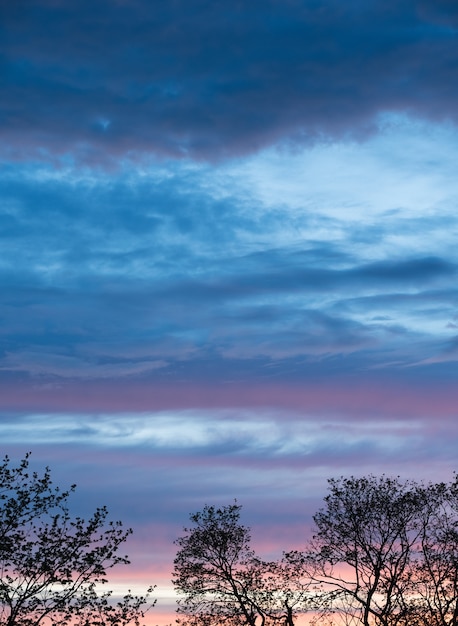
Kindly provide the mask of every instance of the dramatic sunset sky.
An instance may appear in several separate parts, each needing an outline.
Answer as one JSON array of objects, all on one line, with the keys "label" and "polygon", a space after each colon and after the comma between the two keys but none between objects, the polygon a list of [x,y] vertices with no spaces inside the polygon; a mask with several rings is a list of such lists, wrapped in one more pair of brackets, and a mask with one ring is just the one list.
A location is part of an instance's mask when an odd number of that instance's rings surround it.
[{"label": "dramatic sunset sky", "polygon": [[458,2],[446,0],[0,0],[0,238],[0,447],[16,461],[31,449],[34,468],[51,467],[57,485],[79,484],[74,509],[87,514],[101,503],[135,531],[127,549],[134,563],[120,572],[122,586],[158,584],[155,622],[173,606],[169,580],[175,539],[191,513],[208,504],[242,503],[244,521],[252,527],[255,545],[264,556],[302,545],[331,476],[385,472],[425,480],[450,479],[458,463]]}]

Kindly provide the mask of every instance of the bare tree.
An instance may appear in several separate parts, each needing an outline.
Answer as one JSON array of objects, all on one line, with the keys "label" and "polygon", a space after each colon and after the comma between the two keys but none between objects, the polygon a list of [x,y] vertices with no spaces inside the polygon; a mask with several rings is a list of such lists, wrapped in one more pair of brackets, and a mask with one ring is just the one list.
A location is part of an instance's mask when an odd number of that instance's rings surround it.
[{"label": "bare tree", "polygon": [[410,611],[406,596],[411,588],[411,564],[421,539],[421,526],[419,522],[424,504],[424,490],[414,482],[403,482],[397,478],[368,476],[370,477],[330,479],[329,484],[330,493],[324,498],[325,506],[313,517],[317,528],[312,546],[314,563],[317,569],[314,575],[328,590],[328,597],[334,608],[334,621],[339,617],[341,623],[368,626],[404,626]]},{"label": "bare tree", "polygon": [[256,602],[266,621],[273,625],[278,624],[289,626],[294,626],[297,616],[305,613],[322,605],[323,595],[316,587],[309,573],[310,567],[305,567],[307,557],[300,551],[283,552],[281,559],[274,561],[256,561],[256,567],[257,571],[256,584],[252,592]]},{"label": "bare tree", "polygon": [[174,562],[174,576],[173,583],[177,592],[181,595],[178,601],[178,613],[186,617],[182,622],[189,625],[202,624],[245,624],[255,626],[260,615],[257,607],[250,597],[250,591],[253,587],[256,573],[253,563],[254,554],[250,547],[250,529],[239,522],[241,506],[235,504],[219,508],[205,505],[204,510],[189,516],[195,526],[184,529],[185,535],[174,542],[180,547]]},{"label": "bare tree", "polygon": [[241,506],[236,504],[222,507],[205,506],[203,510],[190,516],[194,527],[184,529],[185,535],[176,541],[179,548],[174,564],[174,586],[180,597],[178,601],[178,613],[184,617],[179,622],[191,626],[222,624],[257,626],[280,624],[293,626],[296,614],[307,609],[310,597],[310,581],[306,580],[300,553],[294,552],[284,554],[280,561],[264,561],[257,557],[250,546],[250,529],[239,522]]},{"label": "bare tree", "polygon": [[410,576],[410,623],[421,626],[458,626],[458,478],[451,483],[431,484],[424,488],[424,504],[421,514],[421,541],[415,561],[412,566]]},{"label": "bare tree", "polygon": [[284,553],[279,561],[265,561],[256,556],[250,546],[250,530],[239,522],[240,508],[237,504],[219,509],[208,507],[191,517],[195,527],[185,530],[185,535],[176,542],[180,548],[175,561],[175,586],[180,595],[178,612],[185,618],[181,621],[188,626],[212,626],[226,623],[237,626],[294,626],[297,615],[312,611],[311,623],[336,626],[458,626],[458,476],[450,483],[427,484],[387,477],[387,475],[331,479],[324,505],[314,516],[316,532],[306,551]]},{"label": "bare tree", "polygon": [[74,484],[67,492],[53,486],[49,468],[42,475],[29,471],[29,454],[18,466],[12,466],[7,456],[0,466],[0,620],[5,626],[35,626],[49,624],[93,626],[139,624],[143,616],[143,608],[148,602],[149,589],[145,596],[137,597],[128,592],[122,600],[114,602],[111,591],[103,591],[107,571],[119,564],[129,564],[128,558],[117,553],[131,531],[123,528],[121,522],[108,522],[106,507],[98,508],[89,520],[71,516],[68,501],[75,488]]}]

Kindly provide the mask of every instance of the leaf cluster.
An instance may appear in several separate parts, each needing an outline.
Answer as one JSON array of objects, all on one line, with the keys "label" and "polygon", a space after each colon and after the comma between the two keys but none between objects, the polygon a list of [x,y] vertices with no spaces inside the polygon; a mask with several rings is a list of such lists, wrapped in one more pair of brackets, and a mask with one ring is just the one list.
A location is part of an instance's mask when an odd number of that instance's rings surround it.
[{"label": "leaf cluster", "polygon": [[119,564],[129,564],[127,556],[119,554],[119,549],[132,531],[124,528],[121,522],[109,521],[106,507],[98,507],[89,519],[72,516],[69,507],[69,499],[76,486],[64,491],[53,485],[49,468],[40,475],[29,470],[29,454],[17,466],[12,468],[9,457],[5,457],[0,468],[0,622],[6,626],[36,626],[46,624],[111,625],[123,626],[140,617],[150,591],[143,597],[135,597],[129,591],[122,602],[115,603],[111,601],[112,592],[99,590],[107,581],[107,571]]}]

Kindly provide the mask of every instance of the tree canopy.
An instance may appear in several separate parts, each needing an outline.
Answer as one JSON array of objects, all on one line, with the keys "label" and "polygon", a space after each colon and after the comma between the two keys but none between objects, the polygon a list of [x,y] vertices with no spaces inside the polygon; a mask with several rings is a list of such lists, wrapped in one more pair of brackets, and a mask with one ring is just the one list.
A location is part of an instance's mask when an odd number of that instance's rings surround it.
[{"label": "tree canopy", "polygon": [[293,626],[299,616],[309,612],[309,623],[336,626],[458,626],[458,478],[449,483],[427,484],[395,477],[369,475],[364,477],[343,477],[329,480],[329,491],[323,506],[314,516],[315,528],[312,540],[300,551],[284,552],[277,561],[265,561],[256,555],[250,544],[251,530],[240,522],[241,507],[237,504],[219,508],[209,506],[190,516],[193,526],[184,529],[184,535],[177,540],[178,550],[174,565],[174,586],[179,595],[178,605],[179,621],[189,626],[211,626],[225,623],[233,625],[262,626],[277,624]]},{"label": "tree canopy", "polygon": [[[278,559],[265,560],[256,553],[251,544],[251,529],[240,521],[242,507],[237,503],[219,507],[208,505],[190,516],[191,524],[175,542],[178,549],[174,560],[173,583],[178,595],[178,625],[187,626],[294,626],[306,613],[310,624],[327,626],[458,626],[458,477],[447,483],[423,483],[391,476],[371,476],[330,478],[322,507],[315,513],[313,538],[299,550],[283,551]],[[141,625],[152,588],[141,597],[128,592],[119,600],[105,587],[110,569],[130,562],[120,550],[131,532],[118,521],[110,521],[106,507],[98,507],[88,519],[72,515],[69,504],[76,486],[63,490],[53,485],[48,467],[40,474],[29,469],[29,454],[16,467],[7,456],[0,464],[0,625],[5,626],[116,626]]]},{"label": "tree canopy", "polygon": [[64,626],[68,624],[79,626],[125,626],[132,623],[140,625],[151,588],[142,596],[134,596],[129,590],[121,600],[115,601],[111,591],[105,590],[107,571],[118,565],[130,563],[127,557],[118,552],[132,530],[124,529],[120,521],[109,521],[106,507],[99,507],[88,520],[70,514],[69,501],[76,485],[64,491],[53,485],[48,467],[42,474],[29,471],[29,454],[17,466],[13,466],[6,456],[0,466],[0,623],[6,626],[32,626],[58,624]]},{"label": "tree canopy", "polygon": [[179,594],[178,612],[181,617],[180,622],[188,626],[230,624],[254,626],[281,623],[293,626],[295,615],[304,610],[309,601],[311,581],[305,580],[301,554],[294,552],[284,553],[280,561],[265,561],[257,557],[250,544],[250,529],[240,523],[241,506],[235,503],[221,508],[206,505],[203,510],[189,516],[194,526],[184,529],[185,534],[175,542],[179,547],[174,564],[174,585]]}]

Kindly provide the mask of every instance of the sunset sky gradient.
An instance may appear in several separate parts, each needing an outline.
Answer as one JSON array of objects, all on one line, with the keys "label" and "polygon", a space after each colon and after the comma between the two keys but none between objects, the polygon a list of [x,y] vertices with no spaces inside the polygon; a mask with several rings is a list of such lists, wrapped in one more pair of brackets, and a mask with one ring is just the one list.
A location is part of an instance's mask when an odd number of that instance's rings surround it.
[{"label": "sunset sky gradient", "polygon": [[30,449],[34,468],[49,465],[58,485],[78,484],[74,507],[85,515],[101,503],[135,531],[128,548],[134,564],[120,573],[123,586],[159,584],[156,622],[174,606],[169,582],[175,539],[190,514],[208,504],[229,504],[237,497],[258,549],[266,557],[303,544],[326,489],[327,477],[381,472],[428,480],[449,479],[457,468],[458,408],[458,3],[452,0],[18,0],[0,3],[0,241],[0,450],[17,461]]}]

